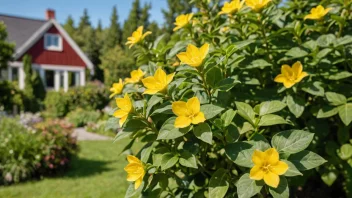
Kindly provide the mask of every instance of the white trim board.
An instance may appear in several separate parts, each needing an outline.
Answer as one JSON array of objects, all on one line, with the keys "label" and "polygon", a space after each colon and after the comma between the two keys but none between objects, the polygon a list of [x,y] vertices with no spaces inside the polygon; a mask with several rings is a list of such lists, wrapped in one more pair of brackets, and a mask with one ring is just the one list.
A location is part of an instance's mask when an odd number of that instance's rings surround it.
[{"label": "white trim board", "polygon": [[[85,71],[85,68],[81,66],[65,65],[60,65],[42,64],[37,64],[33,63],[32,66],[34,68],[40,68],[48,70],[55,70],[66,71],[64,70],[71,71],[75,71],[79,72],[81,71]],[[14,61],[9,63],[9,66],[14,67],[22,67],[23,65],[23,63],[18,61]]]},{"label": "white trim board", "polygon": [[61,25],[57,23],[54,19],[52,19],[47,22],[32,35],[23,45],[19,47],[14,56],[15,60],[19,58],[33,46],[38,40],[44,36],[44,35],[49,29],[51,27],[54,25],[58,30],[60,33],[69,44],[80,57],[84,62],[88,68],[91,72],[91,74],[94,74],[94,66],[93,64],[78,46],[68,34],[61,26]]}]

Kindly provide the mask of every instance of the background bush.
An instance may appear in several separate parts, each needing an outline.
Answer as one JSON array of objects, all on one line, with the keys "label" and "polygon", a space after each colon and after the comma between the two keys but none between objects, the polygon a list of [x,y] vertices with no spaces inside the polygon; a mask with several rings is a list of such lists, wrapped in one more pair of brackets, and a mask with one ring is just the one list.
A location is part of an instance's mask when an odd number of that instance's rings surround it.
[{"label": "background bush", "polygon": [[37,178],[62,171],[67,167],[72,156],[77,150],[76,140],[71,136],[72,130],[72,126],[62,121],[51,121],[43,123],[39,123],[38,126],[33,127],[33,123],[27,122],[22,122],[27,124],[26,126],[22,125],[18,119],[14,118],[0,118],[0,137],[1,141],[0,146],[0,184],[6,184],[15,183],[35,177]]},{"label": "background bush", "polygon": [[66,117],[68,121],[74,125],[76,127],[81,127],[86,125],[91,122],[92,123],[97,123],[101,116],[100,110],[96,111],[89,110],[91,111],[80,109],[82,108],[78,108],[73,111],[69,112]]}]

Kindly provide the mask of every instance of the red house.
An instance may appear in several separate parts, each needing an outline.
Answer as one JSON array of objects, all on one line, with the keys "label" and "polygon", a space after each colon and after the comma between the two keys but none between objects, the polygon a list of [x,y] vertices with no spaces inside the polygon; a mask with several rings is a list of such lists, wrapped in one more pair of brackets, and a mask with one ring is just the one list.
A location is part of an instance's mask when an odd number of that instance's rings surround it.
[{"label": "red house", "polygon": [[8,80],[14,81],[18,81],[20,89],[23,89],[25,76],[22,60],[24,55],[29,54],[32,58],[32,66],[40,75],[47,89],[53,89],[58,90],[62,87],[66,92],[70,86],[84,86],[86,81],[85,76],[86,69],[90,70],[91,74],[93,71],[93,64],[63,28],[55,19],[55,10],[46,10],[46,20],[41,20],[25,18],[21,17],[4,15],[0,14],[0,22],[2,21],[6,25],[8,34],[8,41],[16,43],[14,58],[14,61],[9,63],[7,74]]}]

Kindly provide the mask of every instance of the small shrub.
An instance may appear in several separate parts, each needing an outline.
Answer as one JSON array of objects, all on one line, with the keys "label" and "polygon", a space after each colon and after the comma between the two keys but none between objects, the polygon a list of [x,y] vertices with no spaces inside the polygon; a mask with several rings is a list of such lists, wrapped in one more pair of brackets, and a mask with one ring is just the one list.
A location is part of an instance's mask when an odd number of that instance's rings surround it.
[{"label": "small shrub", "polygon": [[68,113],[69,109],[70,99],[65,92],[61,91],[49,91],[46,95],[46,97],[44,101],[45,109],[46,110],[42,113],[45,117],[54,118],[63,117]]},{"label": "small shrub", "polygon": [[45,176],[60,172],[66,169],[71,157],[77,151],[76,139],[71,136],[72,130],[72,126],[62,121],[51,121],[43,123],[38,123],[34,128],[22,126],[17,118],[0,118],[0,184],[6,184],[15,183],[35,177]]},{"label": "small shrub", "polygon": [[18,87],[15,83],[8,81],[0,81],[0,107],[2,106],[6,112],[11,112],[14,110],[14,106],[17,106],[18,110],[23,110],[24,108],[24,103],[23,105],[24,94]]},{"label": "small shrub", "polygon": [[96,123],[99,119],[101,117],[101,113],[98,111],[90,111],[79,108],[75,110],[68,113],[66,117],[69,122],[71,123],[76,127],[81,127],[86,125],[91,122],[92,123]]}]

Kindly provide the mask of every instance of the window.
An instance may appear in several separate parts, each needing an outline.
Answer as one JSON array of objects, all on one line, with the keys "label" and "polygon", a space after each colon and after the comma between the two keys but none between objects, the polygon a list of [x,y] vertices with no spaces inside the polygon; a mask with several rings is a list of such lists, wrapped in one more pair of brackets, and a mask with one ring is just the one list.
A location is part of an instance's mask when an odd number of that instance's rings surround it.
[{"label": "window", "polygon": [[62,51],[62,39],[60,35],[56,34],[45,34],[44,39],[44,47],[46,50],[57,51]]}]

